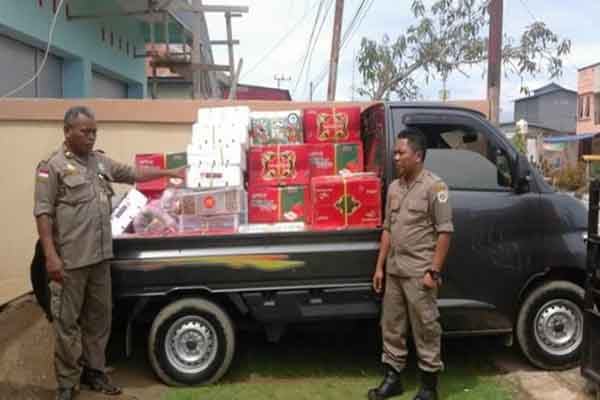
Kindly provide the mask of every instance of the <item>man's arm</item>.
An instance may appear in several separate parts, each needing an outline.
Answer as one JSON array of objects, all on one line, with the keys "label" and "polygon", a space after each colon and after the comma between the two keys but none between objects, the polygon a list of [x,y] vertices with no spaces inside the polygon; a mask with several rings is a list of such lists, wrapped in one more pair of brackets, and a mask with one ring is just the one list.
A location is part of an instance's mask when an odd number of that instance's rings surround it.
[{"label": "man's arm", "polygon": [[435,229],[438,234],[434,254],[430,268],[433,272],[424,274],[423,282],[426,287],[433,288],[437,286],[439,282],[435,280],[432,274],[436,275],[442,271],[450,245],[452,232],[454,231],[452,220],[452,208],[450,204],[449,193],[449,188],[441,181],[435,184],[431,189],[429,193],[429,199],[432,212],[432,219]]},{"label": "man's arm", "polygon": [[383,230],[381,237],[380,243],[380,247],[376,267],[375,272],[373,278],[373,287],[376,293],[381,293],[383,289],[383,281],[385,274],[385,262],[390,249],[390,234],[387,230]]},{"label": "man's arm", "polygon": [[182,167],[173,169],[163,169],[152,167],[146,167],[142,168],[136,167],[134,172],[135,182],[143,182],[148,181],[159,178],[165,177],[178,178],[182,178],[185,173],[186,167]]},{"label": "man's arm", "polygon": [[440,273],[442,271],[444,264],[450,245],[451,238],[451,234],[447,232],[441,232],[438,236],[432,263],[432,268]]},{"label": "man's arm", "polygon": [[56,250],[53,237],[52,222],[50,217],[46,214],[43,214],[36,217],[36,222],[38,234],[40,239],[46,260],[46,268],[50,279],[57,282],[62,283],[64,276],[63,272],[64,270],[64,264]]},{"label": "man's arm", "polygon": [[53,217],[55,214],[55,207],[58,184],[58,175],[54,168],[46,161],[42,161],[37,167],[34,197],[34,216],[36,220],[37,230],[44,253],[46,261],[46,268],[50,279],[59,283],[63,281],[63,274],[64,264],[59,256],[55,246],[53,235]]}]

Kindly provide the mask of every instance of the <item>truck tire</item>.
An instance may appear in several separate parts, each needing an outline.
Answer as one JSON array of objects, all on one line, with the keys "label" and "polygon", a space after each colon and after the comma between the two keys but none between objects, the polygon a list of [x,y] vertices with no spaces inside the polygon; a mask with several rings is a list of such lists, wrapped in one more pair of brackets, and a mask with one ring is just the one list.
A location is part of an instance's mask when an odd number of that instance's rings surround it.
[{"label": "truck tire", "polygon": [[579,361],[583,337],[583,306],[584,290],[576,284],[566,281],[553,281],[544,284],[531,292],[522,304],[519,314],[516,328],[517,338],[523,353],[532,364],[542,369],[551,370],[561,370],[576,366]]},{"label": "truck tire", "polygon": [[165,383],[172,386],[196,385],[213,383],[222,377],[228,369],[232,361],[235,349],[235,337],[233,323],[223,308],[211,301],[199,298],[187,298],[173,302],[162,309],[153,321],[148,342],[148,354],[153,369],[157,376]]}]

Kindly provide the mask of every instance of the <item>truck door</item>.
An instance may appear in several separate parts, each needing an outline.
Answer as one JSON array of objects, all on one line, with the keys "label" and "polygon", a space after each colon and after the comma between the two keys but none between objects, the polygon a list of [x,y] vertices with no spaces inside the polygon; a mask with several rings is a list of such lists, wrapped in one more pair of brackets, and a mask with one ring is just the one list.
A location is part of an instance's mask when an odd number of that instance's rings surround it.
[{"label": "truck door", "polygon": [[581,370],[583,375],[588,379],[595,384],[598,391],[597,396],[600,398],[600,358],[600,250],[600,237],[598,233],[600,197],[600,181],[596,180],[590,184],[589,202],[588,231],[587,275],[585,301],[584,322],[584,336],[582,350],[582,359]]},{"label": "truck door", "polygon": [[499,333],[511,331],[518,307],[519,292],[529,271],[536,265],[537,253],[542,243],[541,228],[542,220],[539,208],[539,194],[535,192],[517,193],[515,189],[517,153],[492,127],[475,114],[464,111],[441,109],[392,109],[393,132],[398,132],[405,126],[415,126],[427,135],[428,149],[425,162],[425,167],[442,178],[450,188],[455,231],[444,272],[444,284],[441,289],[439,303],[442,310],[442,323],[447,333],[458,333],[462,331]]}]

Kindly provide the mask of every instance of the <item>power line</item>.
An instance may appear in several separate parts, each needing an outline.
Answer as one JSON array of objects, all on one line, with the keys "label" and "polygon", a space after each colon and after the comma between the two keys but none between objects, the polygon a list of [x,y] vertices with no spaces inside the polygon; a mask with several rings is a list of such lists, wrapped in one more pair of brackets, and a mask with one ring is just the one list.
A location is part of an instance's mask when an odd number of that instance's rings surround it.
[{"label": "power line", "polygon": [[305,19],[312,11],[313,7],[307,7],[304,14],[300,18],[276,43],[276,44],[267,51],[261,57],[258,62],[257,62],[243,74],[241,78],[245,78],[266,60],[270,56],[271,56],[278,47],[287,40],[290,35],[296,30]]},{"label": "power line", "polygon": [[62,6],[65,0],[61,0],[57,7],[52,21],[50,27],[47,44],[45,51],[44,57],[40,66],[37,71],[32,78],[23,83],[16,88],[1,96],[0,98],[5,98],[9,97],[18,92],[29,85],[37,79],[45,66],[48,57],[51,44],[57,20],[62,8]]},{"label": "power line", "polygon": [[323,16],[312,47],[309,54],[308,65],[306,72],[305,89],[309,82],[309,76],[311,68],[312,60],[313,55],[315,50],[321,33],[332,6],[333,6],[335,0],[329,0],[329,4],[326,7],[326,12]]},{"label": "power line", "polygon": [[292,92],[295,93],[298,87],[307,62],[309,53],[312,43],[314,35],[317,29],[317,26],[322,9],[324,4],[324,0],[321,0],[318,8],[317,13],[315,18],[307,46],[306,51],[302,65],[300,71],[296,80],[296,84]]},{"label": "power line", "polygon": [[[347,44],[354,33],[355,33],[373,4],[374,0],[370,0],[370,2],[365,8],[365,6],[369,0],[362,0],[357,9],[351,21],[342,36],[343,37],[340,52],[344,49]],[[328,64],[325,64],[324,67],[319,74],[313,89],[317,88],[327,75],[328,68]]]},{"label": "power line", "polygon": [[524,0],[520,0],[521,3],[527,12],[534,21],[535,22],[539,21],[538,20],[532,12],[530,8],[527,5]]}]

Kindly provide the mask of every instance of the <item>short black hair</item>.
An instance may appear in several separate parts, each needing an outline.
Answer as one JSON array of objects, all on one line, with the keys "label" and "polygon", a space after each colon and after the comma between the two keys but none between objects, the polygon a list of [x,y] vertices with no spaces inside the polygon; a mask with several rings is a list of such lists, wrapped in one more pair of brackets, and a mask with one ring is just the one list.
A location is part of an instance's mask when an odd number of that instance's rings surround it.
[{"label": "short black hair", "polygon": [[84,106],[75,106],[68,109],[65,114],[64,119],[64,126],[67,127],[72,125],[74,121],[78,118],[79,115],[83,115],[91,119],[95,119],[94,113],[88,107]]},{"label": "short black hair", "polygon": [[409,145],[414,152],[420,152],[422,155],[422,161],[426,160],[425,159],[427,148],[427,143],[426,138],[424,134],[420,129],[413,127],[406,127],[397,134],[397,139],[407,139]]}]

